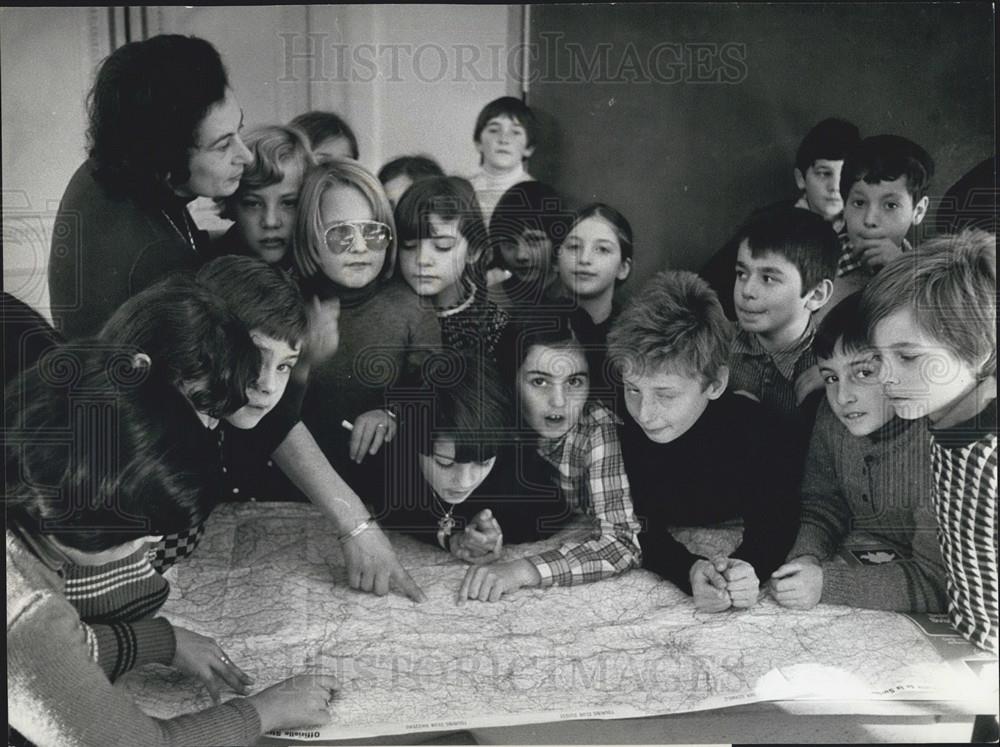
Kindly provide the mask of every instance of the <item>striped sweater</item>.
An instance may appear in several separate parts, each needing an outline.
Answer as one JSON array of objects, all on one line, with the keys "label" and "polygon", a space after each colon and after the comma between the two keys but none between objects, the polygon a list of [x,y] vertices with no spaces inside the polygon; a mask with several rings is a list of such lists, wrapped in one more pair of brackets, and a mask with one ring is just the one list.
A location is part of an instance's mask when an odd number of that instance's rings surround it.
[{"label": "striped sweater", "polygon": [[235,698],[219,706],[165,720],[146,716],[122,690],[113,686],[94,660],[92,636],[64,595],[63,568],[64,558],[42,537],[8,529],[6,533],[7,668],[7,700],[9,728],[37,745],[181,745],[252,744],[261,736],[261,723],[254,705],[246,698]]},{"label": "striped sweater", "polygon": [[[936,536],[936,523],[931,504],[930,446],[924,422],[894,419],[870,436],[856,438],[839,422],[824,398],[819,410],[811,441],[802,486],[801,526],[788,559],[812,554],[822,561],[823,583],[821,602],[899,611],[936,612],[946,609],[945,574]],[[831,558],[846,537],[854,529],[865,532],[897,549],[904,559],[900,562],[854,568]]]},{"label": "striped sweater", "polygon": [[934,479],[934,503],[940,528],[939,539],[947,571],[948,609],[950,622],[961,635],[977,646],[996,654],[998,649],[998,576],[997,467],[997,411],[994,380],[993,397],[977,415],[953,427],[932,431],[932,459]]},{"label": "striped sweater", "polygon": [[77,611],[81,619],[91,629],[96,640],[96,660],[112,682],[127,671],[147,663],[171,664],[175,653],[175,639],[172,626],[164,617],[153,617],[169,596],[169,583],[152,567],[147,550],[143,549],[122,560],[99,566],[81,566],[70,563],[64,564],[62,572],[65,585],[64,597]]}]

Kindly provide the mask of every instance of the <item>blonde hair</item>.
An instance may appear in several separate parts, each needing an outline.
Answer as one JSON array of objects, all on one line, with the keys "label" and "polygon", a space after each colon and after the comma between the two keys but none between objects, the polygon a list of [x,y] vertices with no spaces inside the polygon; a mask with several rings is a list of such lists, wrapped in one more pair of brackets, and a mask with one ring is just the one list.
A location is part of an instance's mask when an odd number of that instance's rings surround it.
[{"label": "blonde hair", "polygon": [[320,209],[320,202],[326,191],[335,186],[351,187],[361,192],[373,209],[374,219],[390,226],[391,238],[378,280],[385,281],[392,277],[396,259],[396,230],[391,206],[382,186],[376,177],[353,160],[335,159],[313,167],[305,176],[300,194],[299,210],[297,215],[293,256],[296,269],[304,279],[310,279],[320,272],[319,256],[326,251],[324,235],[325,229]]},{"label": "blonde hair", "polygon": [[975,368],[981,377],[996,373],[996,236],[985,231],[971,228],[956,234],[943,234],[923,244],[917,251],[905,253],[884,267],[864,290],[860,309],[869,341],[877,324],[899,310],[908,309],[919,327],[963,361]]},{"label": "blonde hair", "polygon": [[220,217],[235,220],[235,210],[242,195],[251,190],[278,184],[283,181],[290,166],[297,167],[303,175],[316,163],[304,134],[296,128],[278,125],[265,125],[250,129],[244,139],[245,145],[253,153],[254,161],[243,173],[238,189],[231,195],[217,201],[220,206]]},{"label": "blonde hair", "polygon": [[648,282],[613,323],[607,338],[608,356],[624,374],[649,375],[664,370],[701,379],[703,389],[721,378],[723,369],[728,363],[734,326],[726,318],[716,294],[703,279],[689,271],[660,271]]}]

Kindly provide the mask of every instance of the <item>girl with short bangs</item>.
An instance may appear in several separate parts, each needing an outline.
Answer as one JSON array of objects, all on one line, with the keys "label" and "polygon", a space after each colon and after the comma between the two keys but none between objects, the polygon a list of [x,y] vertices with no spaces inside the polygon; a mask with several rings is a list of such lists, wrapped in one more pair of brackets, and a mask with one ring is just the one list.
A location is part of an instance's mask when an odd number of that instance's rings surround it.
[{"label": "girl with short bangs", "polygon": [[399,235],[399,266],[402,276],[417,295],[433,304],[441,329],[444,346],[483,359],[494,360],[496,344],[509,318],[508,314],[487,297],[485,285],[485,262],[488,247],[487,236],[478,202],[471,184],[461,177],[430,177],[414,184],[403,194],[395,213]]}]

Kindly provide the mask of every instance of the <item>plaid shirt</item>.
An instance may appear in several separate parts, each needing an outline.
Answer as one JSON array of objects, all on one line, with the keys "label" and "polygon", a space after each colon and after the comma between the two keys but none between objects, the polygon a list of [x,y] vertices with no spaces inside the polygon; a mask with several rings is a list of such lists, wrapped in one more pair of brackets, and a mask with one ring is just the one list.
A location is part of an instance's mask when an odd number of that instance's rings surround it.
[{"label": "plaid shirt", "polygon": [[767,407],[783,416],[795,415],[798,411],[798,401],[794,384],[799,376],[818,362],[811,348],[814,333],[814,329],[811,323],[801,337],[785,349],[772,353],[764,349],[755,335],[740,329],[733,342],[730,357],[730,371],[729,390],[735,392],[746,392],[754,396]]},{"label": "plaid shirt", "polygon": [[527,558],[537,569],[541,577],[541,586],[587,583],[618,574],[639,564],[641,554],[637,538],[640,528],[634,512],[617,431],[618,422],[615,416],[600,404],[591,403],[575,426],[559,439],[541,439],[537,452],[558,471],[558,484],[569,506],[584,512],[593,519],[593,530],[589,539],[582,542],[568,542],[555,549]]}]

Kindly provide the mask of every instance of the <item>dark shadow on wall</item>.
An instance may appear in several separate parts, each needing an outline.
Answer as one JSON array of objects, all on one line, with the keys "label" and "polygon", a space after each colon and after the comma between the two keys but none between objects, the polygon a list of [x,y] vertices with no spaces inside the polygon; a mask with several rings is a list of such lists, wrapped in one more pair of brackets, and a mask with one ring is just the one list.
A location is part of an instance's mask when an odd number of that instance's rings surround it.
[{"label": "dark shadow on wall", "polygon": [[[795,151],[803,135],[820,119],[837,115],[856,122],[863,134],[900,133],[927,147],[937,162],[931,202],[974,165],[994,151],[993,28],[990,6],[976,4],[702,5],[531,6],[532,73],[527,100],[543,120],[543,135],[530,166],[534,177],[551,183],[576,204],[600,199],[621,209],[631,221],[637,237],[633,280],[663,268],[698,269],[754,208],[797,195],[792,172]],[[632,282],[625,289],[633,292],[641,283]]]}]

